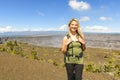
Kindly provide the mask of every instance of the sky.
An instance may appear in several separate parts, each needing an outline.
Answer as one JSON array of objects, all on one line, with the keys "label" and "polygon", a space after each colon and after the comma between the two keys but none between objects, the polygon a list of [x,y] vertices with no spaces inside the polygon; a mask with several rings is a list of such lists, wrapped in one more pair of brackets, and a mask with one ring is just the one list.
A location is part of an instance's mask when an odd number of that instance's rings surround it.
[{"label": "sky", "polygon": [[67,26],[69,22],[72,18],[76,18],[79,20],[81,28],[83,31],[84,32],[91,32],[115,33],[120,33],[120,5],[119,7],[120,0],[0,0],[0,33],[8,32],[13,31],[11,32],[18,31],[66,31],[68,28],[68,26]]}]

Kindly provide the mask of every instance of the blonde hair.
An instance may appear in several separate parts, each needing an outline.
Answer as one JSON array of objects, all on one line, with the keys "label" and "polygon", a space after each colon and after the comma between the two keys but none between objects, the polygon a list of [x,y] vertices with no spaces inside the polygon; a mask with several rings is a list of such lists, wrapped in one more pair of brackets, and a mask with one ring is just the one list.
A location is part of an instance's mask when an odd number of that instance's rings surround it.
[{"label": "blonde hair", "polygon": [[72,33],[71,32],[70,29],[69,25],[70,27],[70,25],[73,21],[77,22],[78,27],[77,31],[76,31],[79,36],[83,39],[84,39],[84,35],[82,31],[81,30],[79,22],[76,18],[74,18],[70,20],[68,24],[68,34]]}]

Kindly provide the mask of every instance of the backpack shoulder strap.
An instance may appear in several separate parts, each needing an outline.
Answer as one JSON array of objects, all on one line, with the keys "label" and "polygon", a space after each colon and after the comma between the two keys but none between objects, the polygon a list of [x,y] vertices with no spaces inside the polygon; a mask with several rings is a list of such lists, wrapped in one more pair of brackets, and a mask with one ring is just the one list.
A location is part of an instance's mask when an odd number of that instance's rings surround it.
[{"label": "backpack shoulder strap", "polygon": [[70,35],[69,34],[66,35],[67,37],[68,40],[70,37]]}]

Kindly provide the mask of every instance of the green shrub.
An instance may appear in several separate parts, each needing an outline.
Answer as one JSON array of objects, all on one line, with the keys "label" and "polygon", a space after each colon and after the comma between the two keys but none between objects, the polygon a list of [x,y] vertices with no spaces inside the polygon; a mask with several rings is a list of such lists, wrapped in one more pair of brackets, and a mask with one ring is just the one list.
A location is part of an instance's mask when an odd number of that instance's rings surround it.
[{"label": "green shrub", "polygon": [[46,60],[42,57],[41,57],[38,59],[42,62],[46,62]]},{"label": "green shrub", "polygon": [[114,73],[114,77],[120,77],[120,69],[118,70]]},{"label": "green shrub", "polygon": [[87,65],[85,69],[86,71],[93,72],[94,68],[94,63],[91,63]]},{"label": "green shrub", "polygon": [[37,51],[33,48],[31,52],[31,58],[33,59],[37,59],[38,61]]},{"label": "green shrub", "polygon": [[53,61],[53,65],[56,66],[58,66],[58,63],[55,61]]},{"label": "green shrub", "polygon": [[113,58],[109,58],[107,63],[104,64],[104,72],[110,72],[114,71],[115,64],[114,63],[113,64],[114,60]]},{"label": "green shrub", "polygon": [[13,54],[17,54],[15,55],[21,54],[22,56],[23,52],[23,51],[21,47],[19,46],[14,46],[12,53]]}]

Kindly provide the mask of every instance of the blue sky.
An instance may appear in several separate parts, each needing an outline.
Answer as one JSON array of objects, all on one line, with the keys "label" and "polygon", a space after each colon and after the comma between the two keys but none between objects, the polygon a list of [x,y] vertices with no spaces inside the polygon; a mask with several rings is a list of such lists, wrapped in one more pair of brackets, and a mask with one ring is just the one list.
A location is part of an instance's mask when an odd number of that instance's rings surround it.
[{"label": "blue sky", "polygon": [[120,32],[120,11],[119,6],[120,0],[0,0],[0,32],[17,31],[45,31],[54,30],[62,31],[67,29],[67,25],[70,19],[72,18],[76,18],[79,20],[81,27],[84,32]]}]

